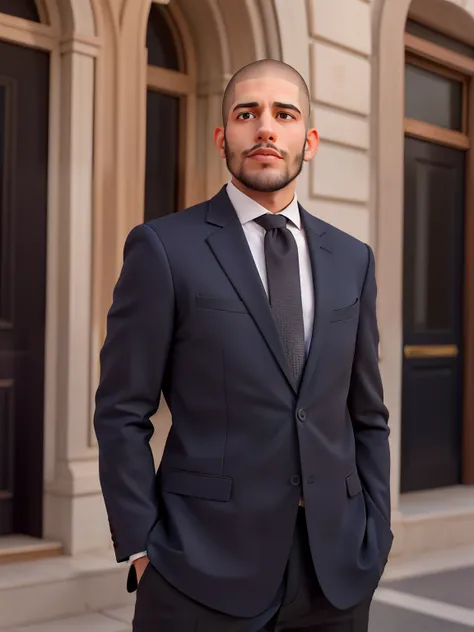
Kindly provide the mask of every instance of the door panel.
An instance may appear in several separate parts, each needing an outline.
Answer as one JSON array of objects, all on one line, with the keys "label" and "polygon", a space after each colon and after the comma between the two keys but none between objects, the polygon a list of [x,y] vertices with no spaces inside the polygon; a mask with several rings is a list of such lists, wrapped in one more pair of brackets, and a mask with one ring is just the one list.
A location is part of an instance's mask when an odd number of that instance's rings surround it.
[{"label": "door panel", "polygon": [[49,54],[0,41],[0,309],[0,534],[17,532],[41,537],[42,521],[43,467],[43,419],[46,241],[48,132]]},{"label": "door panel", "polygon": [[411,138],[405,138],[405,218],[404,241],[404,337],[402,424],[402,466],[401,491],[410,491],[459,484],[461,480],[462,378],[462,338],[463,230],[465,199],[465,155],[463,151]]}]

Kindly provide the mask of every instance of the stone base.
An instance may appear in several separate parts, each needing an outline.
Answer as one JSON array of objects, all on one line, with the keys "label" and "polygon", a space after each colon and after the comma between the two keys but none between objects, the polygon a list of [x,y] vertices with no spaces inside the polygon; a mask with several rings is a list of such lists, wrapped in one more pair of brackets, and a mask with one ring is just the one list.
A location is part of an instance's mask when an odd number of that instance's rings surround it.
[{"label": "stone base", "polygon": [[1,565],[0,577],[0,629],[15,627],[91,612],[95,612],[133,605],[136,597],[126,592],[126,578],[129,567],[116,564],[111,551],[102,551],[95,554],[79,555],[72,557],[63,556],[55,558]]},{"label": "stone base", "polygon": [[391,557],[396,561],[410,560],[416,557],[434,552],[441,551],[463,547],[474,546],[474,487],[468,486],[455,487],[400,495],[400,501],[399,512],[394,515],[392,520],[395,537]]}]

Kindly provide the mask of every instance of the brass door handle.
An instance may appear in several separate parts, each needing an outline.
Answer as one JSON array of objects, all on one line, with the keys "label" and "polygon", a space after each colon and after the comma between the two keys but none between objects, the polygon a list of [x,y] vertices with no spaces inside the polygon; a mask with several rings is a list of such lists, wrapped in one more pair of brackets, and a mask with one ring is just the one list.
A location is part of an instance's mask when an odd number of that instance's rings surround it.
[{"label": "brass door handle", "polygon": [[448,358],[457,357],[459,352],[457,345],[404,345],[404,356],[407,358]]}]

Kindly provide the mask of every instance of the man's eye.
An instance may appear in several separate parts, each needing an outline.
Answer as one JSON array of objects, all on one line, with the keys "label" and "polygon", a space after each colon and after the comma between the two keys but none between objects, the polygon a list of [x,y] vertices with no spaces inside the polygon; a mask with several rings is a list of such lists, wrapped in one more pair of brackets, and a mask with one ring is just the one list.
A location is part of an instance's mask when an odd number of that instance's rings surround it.
[{"label": "man's eye", "polygon": [[294,118],[292,115],[287,112],[281,112],[277,114],[279,115],[278,116],[283,118],[283,120],[289,120]]},{"label": "man's eye", "polygon": [[239,114],[237,118],[240,119],[244,120],[248,120],[252,117],[256,117],[255,116],[253,113],[249,112],[243,112]]}]

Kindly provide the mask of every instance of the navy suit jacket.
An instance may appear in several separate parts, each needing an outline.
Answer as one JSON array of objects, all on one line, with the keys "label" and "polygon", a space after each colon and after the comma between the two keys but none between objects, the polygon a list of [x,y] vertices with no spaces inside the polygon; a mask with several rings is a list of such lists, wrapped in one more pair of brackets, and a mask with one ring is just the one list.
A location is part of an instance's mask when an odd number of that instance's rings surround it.
[{"label": "navy suit jacket", "polygon": [[[314,280],[315,312],[312,344],[299,391],[294,386],[268,300],[236,213],[224,188],[215,198],[179,213],[134,228],[126,241],[123,266],[108,316],[106,340],[101,353],[101,376],[96,398],[95,427],[99,445],[100,477],[118,562],[146,549],[153,564],[172,585],[204,605],[235,616],[253,617],[267,608],[281,585],[293,537],[300,496],[304,494],[308,531],[315,570],[327,599],[340,609],[349,608],[370,596],[376,587],[391,549],[388,428],[379,370],[374,260],[371,248],[300,209],[310,252]],[[157,409],[162,391],[172,413],[172,427],[156,475],[149,443],[154,429],[149,419]]]}]

